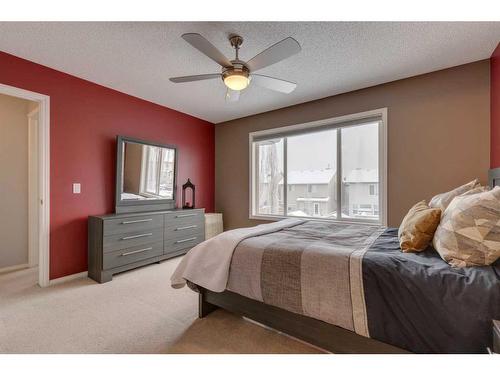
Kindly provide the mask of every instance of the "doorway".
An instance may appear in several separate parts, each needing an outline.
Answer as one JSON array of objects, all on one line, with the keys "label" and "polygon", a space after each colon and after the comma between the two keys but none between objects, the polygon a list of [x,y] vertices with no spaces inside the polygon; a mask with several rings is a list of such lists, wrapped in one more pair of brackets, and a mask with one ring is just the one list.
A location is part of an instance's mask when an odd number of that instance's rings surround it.
[{"label": "doorway", "polygon": [[[33,103],[27,114],[27,129],[28,133],[27,146],[28,150],[27,159],[28,170],[27,175],[27,223],[28,231],[27,246],[28,252],[26,264],[17,265],[17,267],[34,267],[38,264],[38,284],[43,287],[49,286],[49,236],[50,214],[50,137],[50,100],[49,96],[11,86],[0,84],[0,94],[29,101]],[[7,211],[2,214],[8,215]]]}]

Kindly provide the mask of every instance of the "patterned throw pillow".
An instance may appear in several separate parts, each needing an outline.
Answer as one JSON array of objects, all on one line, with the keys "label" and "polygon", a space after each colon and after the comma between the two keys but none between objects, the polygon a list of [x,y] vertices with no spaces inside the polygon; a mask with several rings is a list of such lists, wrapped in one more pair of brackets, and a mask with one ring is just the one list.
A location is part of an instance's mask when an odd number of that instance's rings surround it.
[{"label": "patterned throw pillow", "polygon": [[468,195],[475,194],[483,192],[488,191],[490,190],[489,186],[483,186],[479,184],[477,184],[474,188],[460,195],[460,196],[464,196]]},{"label": "patterned throw pillow", "polygon": [[454,189],[448,192],[442,193],[435,196],[431,199],[429,203],[429,207],[435,208],[439,208],[443,211],[445,210],[454,198],[464,193],[465,193],[474,188],[480,186],[477,179]]},{"label": "patterned throw pillow", "polygon": [[434,235],[433,245],[443,259],[455,267],[479,266],[490,265],[500,258],[500,186],[491,190],[474,194],[467,194],[454,198],[442,215],[441,221]]},{"label": "patterned throw pillow", "polygon": [[400,247],[403,252],[419,252],[425,250],[431,242],[437,227],[439,225],[441,214],[441,210],[438,208],[430,208],[424,200],[414,205],[405,216],[399,228],[398,234],[400,242]]}]

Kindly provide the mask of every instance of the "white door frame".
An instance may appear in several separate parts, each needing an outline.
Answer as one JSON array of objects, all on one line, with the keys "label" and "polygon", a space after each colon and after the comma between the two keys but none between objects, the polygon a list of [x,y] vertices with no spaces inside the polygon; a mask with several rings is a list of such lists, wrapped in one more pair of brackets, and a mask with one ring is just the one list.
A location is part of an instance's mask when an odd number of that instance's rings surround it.
[{"label": "white door frame", "polygon": [[50,97],[42,94],[26,90],[11,86],[0,84],[0,94],[8,95],[32,101],[38,102],[39,106],[38,158],[39,172],[39,192],[40,196],[39,223],[39,276],[38,283],[41,287],[45,287],[49,285],[49,255],[50,225]]},{"label": "white door frame", "polygon": [[39,227],[38,223],[39,219],[39,188],[38,165],[38,144],[39,118],[40,116],[39,105],[37,104],[36,108],[30,111],[27,116],[28,118],[28,203],[28,256],[28,265],[30,268],[38,266],[39,248],[38,242],[39,238]]}]

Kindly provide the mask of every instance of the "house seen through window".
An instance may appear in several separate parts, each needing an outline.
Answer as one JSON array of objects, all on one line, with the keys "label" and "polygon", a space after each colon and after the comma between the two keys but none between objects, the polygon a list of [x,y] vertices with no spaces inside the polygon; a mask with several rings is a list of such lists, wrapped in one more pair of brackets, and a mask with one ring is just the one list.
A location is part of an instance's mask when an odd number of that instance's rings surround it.
[{"label": "house seen through window", "polygon": [[276,135],[272,134],[262,139],[258,138],[252,141],[252,203],[251,214],[255,216],[274,216],[311,217],[324,219],[381,222],[379,187],[381,182],[379,176],[379,128],[381,121],[376,119],[371,122],[353,123],[343,126],[334,126],[288,133],[276,131]]}]

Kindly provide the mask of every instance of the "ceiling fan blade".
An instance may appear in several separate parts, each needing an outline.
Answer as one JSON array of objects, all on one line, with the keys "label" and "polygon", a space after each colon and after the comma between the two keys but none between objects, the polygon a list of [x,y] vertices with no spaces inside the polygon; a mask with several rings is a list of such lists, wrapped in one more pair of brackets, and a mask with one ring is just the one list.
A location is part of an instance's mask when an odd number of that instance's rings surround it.
[{"label": "ceiling fan blade", "polygon": [[251,71],[255,71],[271,65],[283,60],[301,51],[300,44],[296,40],[291,37],[289,37],[273,45],[260,53],[254,57],[246,63],[250,70]]},{"label": "ceiling fan blade", "polygon": [[291,82],[276,78],[266,76],[257,74],[251,74],[251,83],[254,83],[259,86],[272,90],[288,94],[292,92],[297,87],[296,83]]},{"label": "ceiling fan blade", "polygon": [[226,94],[225,98],[227,102],[235,102],[239,100],[240,95],[240,91],[232,90],[228,88]]},{"label": "ceiling fan blade", "polygon": [[189,76],[173,77],[169,79],[171,82],[178,83],[192,82],[194,81],[207,80],[211,79],[220,78],[222,74],[216,73],[215,74],[211,74],[193,75]]},{"label": "ceiling fan blade", "polygon": [[195,48],[216,62],[220,65],[224,67],[231,67],[232,65],[228,58],[227,58],[213,45],[209,41],[199,34],[195,33],[187,33],[182,35],[182,38],[185,40]]}]

